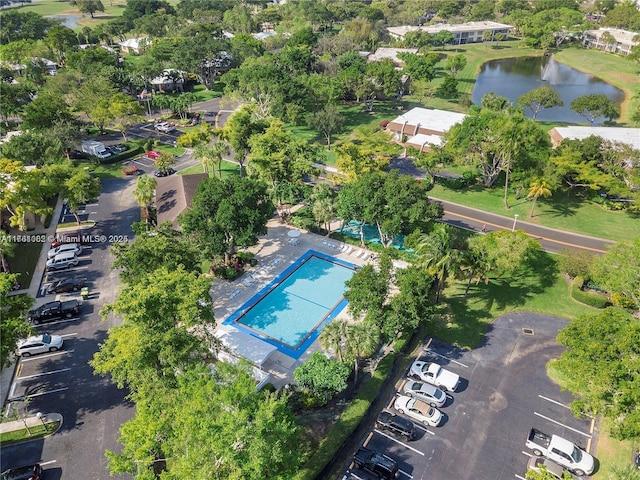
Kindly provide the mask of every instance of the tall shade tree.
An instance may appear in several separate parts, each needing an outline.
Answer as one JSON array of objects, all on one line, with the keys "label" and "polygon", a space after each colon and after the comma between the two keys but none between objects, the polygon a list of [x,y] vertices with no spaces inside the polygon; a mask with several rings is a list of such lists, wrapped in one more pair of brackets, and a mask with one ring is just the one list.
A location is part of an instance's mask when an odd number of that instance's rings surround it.
[{"label": "tall shade tree", "polygon": [[72,120],[72,115],[69,107],[62,96],[50,93],[42,92],[32,101],[24,106],[22,117],[25,129],[43,130],[48,128],[56,122]]},{"label": "tall shade tree", "polygon": [[151,219],[151,206],[155,198],[155,193],[157,182],[155,178],[147,175],[144,175],[137,178],[136,187],[133,194],[136,201],[145,211],[145,222],[149,223]]},{"label": "tall shade tree", "polygon": [[531,110],[532,114],[532,118],[534,121],[542,109],[555,107],[556,106],[563,106],[564,104],[559,94],[550,87],[546,86],[541,86],[524,94],[517,99],[517,104]]},{"label": "tall shade tree", "polygon": [[245,162],[248,155],[251,150],[250,141],[252,136],[263,133],[268,126],[267,121],[255,119],[251,107],[247,106],[243,106],[230,117],[223,128],[219,129],[217,133],[221,139],[228,142],[231,146],[234,152],[234,160],[240,165],[240,176],[243,176]]},{"label": "tall shade tree", "polygon": [[45,180],[41,169],[26,170],[23,164],[18,161],[12,161],[5,158],[0,158],[0,209],[6,209],[11,214],[10,221],[11,225],[23,231],[27,229],[26,214],[32,212],[38,215],[48,215],[53,209],[46,203],[46,197],[49,192],[45,185]]},{"label": "tall shade tree", "polygon": [[308,126],[317,130],[325,136],[327,143],[327,149],[331,150],[331,139],[333,133],[337,133],[342,129],[344,122],[344,118],[340,113],[335,105],[328,104],[324,106],[321,110],[310,115],[307,120]]},{"label": "tall shade tree", "polygon": [[142,281],[156,270],[164,266],[170,271],[181,269],[189,273],[201,273],[201,256],[198,246],[193,244],[185,235],[173,229],[169,222],[165,222],[157,227],[152,236],[142,231],[137,231],[138,235],[133,243],[115,243],[111,251],[115,257],[112,268],[119,271],[120,279],[125,283],[133,285]]},{"label": "tall shade tree", "polygon": [[611,420],[611,435],[619,439],[631,439],[640,437],[640,410],[638,398],[639,392],[637,387],[640,376],[640,366],[637,359],[640,355],[640,323],[625,312],[612,308],[594,314],[582,315],[572,321],[558,335],[558,341],[567,348],[553,365],[567,381],[565,385],[577,398],[570,405],[572,411],[579,415],[602,415]]},{"label": "tall shade tree", "polygon": [[459,72],[466,66],[467,62],[466,57],[462,54],[457,54],[448,57],[446,62],[445,67],[450,72],[451,76],[456,77]]},{"label": "tall shade tree", "polygon": [[64,192],[70,210],[76,219],[77,224],[80,225],[81,223],[78,213],[80,206],[98,197],[101,189],[100,180],[91,176],[91,174],[85,170],[77,170],[64,184]]},{"label": "tall shade tree", "polygon": [[144,276],[120,294],[115,302],[107,305],[101,313],[104,317],[110,314],[122,316],[124,322],[110,329],[110,334],[90,363],[98,375],[109,375],[120,388],[127,386],[133,393],[149,382],[157,382],[168,387],[175,387],[181,370],[186,366],[199,362],[198,354],[206,353],[211,345],[199,335],[206,335],[205,326],[214,324],[213,307],[210,300],[211,279],[180,269],[170,271],[167,267],[161,267],[150,275]]},{"label": "tall shade tree", "polygon": [[529,217],[533,219],[535,206],[537,201],[539,197],[547,198],[551,196],[552,192],[551,188],[552,188],[551,184],[544,178],[540,177],[531,182],[529,190],[527,197],[532,200],[532,206]]},{"label": "tall shade tree", "polygon": [[591,268],[591,272],[594,280],[600,285],[612,293],[616,293],[628,299],[636,312],[640,312],[640,236],[632,240],[624,242],[619,242],[610,247],[608,251],[603,256],[596,258],[594,263]]},{"label": "tall shade tree", "polygon": [[104,6],[100,0],[71,0],[70,3],[72,5],[77,5],[80,12],[83,13],[88,13],[93,19],[96,12],[104,12]]},{"label": "tall shade tree", "polygon": [[346,389],[347,383],[351,368],[346,364],[328,358],[323,352],[317,351],[312,354],[310,358],[294,370],[294,379],[298,385],[309,390],[312,394],[320,399],[325,403],[334,395]]},{"label": "tall shade tree", "polygon": [[615,102],[611,101],[605,94],[590,94],[578,97],[571,102],[570,107],[577,114],[586,118],[590,125],[593,125],[596,119],[601,116],[609,119],[610,121],[618,117],[620,113],[616,106]]},{"label": "tall shade tree", "polygon": [[13,287],[19,278],[18,274],[0,273],[0,367],[4,368],[12,362],[16,348],[17,342],[21,339],[27,338],[33,332],[33,328],[25,319],[25,315],[33,303],[33,298],[26,295],[8,295],[13,291]]},{"label": "tall shade tree", "polygon": [[369,321],[373,324],[381,326],[383,322],[385,307],[389,293],[390,262],[386,265],[381,263],[381,268],[379,272],[369,264],[358,270],[355,273],[349,280],[345,282],[346,289],[344,296],[349,302],[348,307],[349,313],[356,319],[365,313],[365,321]]},{"label": "tall shade tree", "polygon": [[223,180],[212,178],[204,179],[198,186],[192,202],[192,207],[179,217],[179,221],[184,231],[193,238],[202,249],[203,253],[210,258],[223,257],[227,265],[238,247],[245,248],[258,244],[258,237],[267,233],[267,222],[273,214],[274,208],[268,196],[266,185],[258,179],[242,177],[229,177]]},{"label": "tall shade tree", "polygon": [[432,297],[432,289],[435,278],[420,266],[413,265],[395,272],[395,282],[399,292],[392,297],[382,326],[382,330],[386,338],[396,338],[401,332],[414,331],[422,323],[426,322],[431,318],[434,308]]}]

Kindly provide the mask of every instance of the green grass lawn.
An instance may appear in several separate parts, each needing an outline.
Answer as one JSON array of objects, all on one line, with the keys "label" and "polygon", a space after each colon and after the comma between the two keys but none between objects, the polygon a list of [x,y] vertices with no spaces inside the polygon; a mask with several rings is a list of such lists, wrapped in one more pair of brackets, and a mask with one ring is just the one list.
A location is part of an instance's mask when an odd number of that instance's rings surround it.
[{"label": "green grass lawn", "polygon": [[511,209],[505,209],[503,202],[503,192],[502,188],[486,189],[479,187],[473,187],[463,190],[452,190],[436,184],[429,195],[489,212],[513,218],[514,214],[518,214],[521,221],[537,224],[597,237],[610,239],[615,241],[628,240],[640,234],[640,223],[637,215],[620,211],[607,211],[600,205],[590,201],[559,193],[547,199],[542,198],[537,201],[533,219],[529,216],[531,209],[531,201],[525,197],[515,200],[512,192],[509,199]]},{"label": "green grass lawn", "polygon": [[[239,173],[239,165],[229,162],[223,162],[222,167],[222,178],[226,178],[230,176],[237,176]],[[184,175],[204,173],[203,167],[201,164],[197,164],[190,167],[179,172],[180,175]],[[214,173],[214,177],[218,178],[218,171],[216,166]]]},{"label": "green grass lawn", "polygon": [[[23,289],[29,288],[37,262],[43,246],[43,242],[17,242],[15,246],[13,255],[8,258],[9,265],[12,273],[20,274],[19,281]],[[17,234],[21,235],[37,237],[27,232]]]},{"label": "green grass lawn", "polygon": [[28,428],[30,430],[24,429],[0,434],[0,445],[6,446],[24,441],[39,439],[55,432],[60,427],[60,422],[48,422],[41,425],[37,425]]},{"label": "green grass lawn", "polygon": [[593,308],[576,302],[570,297],[568,283],[560,274],[551,255],[541,251],[525,273],[511,278],[493,279],[487,284],[481,283],[470,287],[468,298],[464,299],[465,283],[450,281],[444,292],[444,300],[438,308],[433,335],[455,345],[465,348],[475,348],[480,342],[487,328],[495,318],[513,311],[524,311],[573,319],[579,314],[598,311]]}]

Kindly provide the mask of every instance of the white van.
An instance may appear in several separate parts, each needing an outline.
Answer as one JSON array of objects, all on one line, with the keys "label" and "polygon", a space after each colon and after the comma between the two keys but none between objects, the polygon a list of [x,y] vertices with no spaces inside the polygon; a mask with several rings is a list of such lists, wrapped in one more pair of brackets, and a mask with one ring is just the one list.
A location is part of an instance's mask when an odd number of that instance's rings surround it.
[{"label": "white van", "polygon": [[49,259],[54,257],[62,253],[69,252],[74,252],[78,256],[82,251],[82,246],[76,243],[69,243],[67,244],[62,244],[56,247],[49,250],[47,257]]},{"label": "white van", "polygon": [[79,261],[76,255],[73,251],[67,251],[54,256],[54,257],[49,259],[46,263],[46,270],[56,270],[63,269],[78,265]]}]

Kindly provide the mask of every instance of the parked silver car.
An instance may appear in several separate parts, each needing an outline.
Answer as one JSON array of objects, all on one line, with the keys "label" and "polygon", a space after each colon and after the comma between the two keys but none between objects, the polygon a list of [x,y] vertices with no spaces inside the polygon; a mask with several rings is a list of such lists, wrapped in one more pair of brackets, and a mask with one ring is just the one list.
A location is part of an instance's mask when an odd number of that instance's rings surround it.
[{"label": "parked silver car", "polygon": [[418,398],[433,407],[441,407],[446,403],[447,397],[443,391],[432,385],[424,382],[409,380],[404,383],[403,393],[408,396]]}]

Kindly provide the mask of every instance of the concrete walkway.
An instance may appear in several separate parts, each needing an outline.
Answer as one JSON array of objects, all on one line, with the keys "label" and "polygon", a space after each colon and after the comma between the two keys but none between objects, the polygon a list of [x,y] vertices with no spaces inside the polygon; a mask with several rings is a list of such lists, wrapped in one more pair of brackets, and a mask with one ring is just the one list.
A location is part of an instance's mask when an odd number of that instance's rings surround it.
[{"label": "concrete walkway", "polygon": [[0,434],[36,427],[45,424],[59,422],[58,431],[63,424],[63,416],[58,413],[46,413],[48,414],[43,414],[39,417],[37,416],[27,417],[27,418],[0,423]]}]

